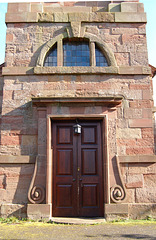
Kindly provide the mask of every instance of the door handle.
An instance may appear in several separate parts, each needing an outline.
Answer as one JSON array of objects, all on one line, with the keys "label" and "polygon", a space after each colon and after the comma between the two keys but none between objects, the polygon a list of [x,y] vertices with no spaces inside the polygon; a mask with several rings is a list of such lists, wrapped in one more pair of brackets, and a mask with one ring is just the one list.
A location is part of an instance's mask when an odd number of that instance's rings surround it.
[{"label": "door handle", "polygon": [[77,181],[75,180],[77,179],[73,179],[73,182]]}]

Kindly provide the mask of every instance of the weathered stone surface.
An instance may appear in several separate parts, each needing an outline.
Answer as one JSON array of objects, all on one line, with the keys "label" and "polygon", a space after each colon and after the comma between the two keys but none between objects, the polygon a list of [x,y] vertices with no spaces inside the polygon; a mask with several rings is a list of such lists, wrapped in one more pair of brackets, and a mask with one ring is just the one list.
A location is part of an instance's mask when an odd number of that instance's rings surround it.
[{"label": "weathered stone surface", "polygon": [[89,21],[89,15],[90,17],[89,13],[83,12],[85,13],[80,12],[82,13],[73,12],[68,14],[69,20],[69,22],[75,22],[79,21],[77,22],[84,21]]},{"label": "weathered stone surface", "polygon": [[111,12],[121,12],[121,4],[115,3],[110,3],[108,6],[108,11]]},{"label": "weathered stone surface", "polygon": [[73,35],[73,37],[80,37],[81,26],[81,22],[71,22],[71,27]]},{"label": "weathered stone surface", "polygon": [[149,216],[153,216],[154,219],[156,217],[156,213],[155,208],[156,210],[156,204],[152,203],[154,204],[147,203],[149,204],[141,203],[143,204],[129,204],[129,218],[136,219],[145,219]]},{"label": "weathered stone surface", "polygon": [[144,128],[151,128],[153,126],[153,122],[152,119],[130,119],[129,122],[129,127],[134,128],[139,128],[137,127]]},{"label": "weathered stone surface", "polygon": [[92,22],[114,22],[114,13],[107,13],[103,12],[105,13],[99,12],[95,12],[97,13],[90,13],[89,17],[89,21]]},{"label": "weathered stone surface", "polygon": [[3,204],[1,205],[1,209],[0,213],[1,217],[5,217],[4,218],[13,216],[21,218],[26,218],[27,216],[27,209],[26,205],[18,204]]},{"label": "weathered stone surface", "polygon": [[37,13],[33,13],[32,11],[32,13],[28,12],[22,12],[20,13],[6,13],[6,17],[5,22],[7,23],[11,23],[16,22],[16,23],[31,22],[37,22],[38,18],[37,17]]},{"label": "weathered stone surface", "polygon": [[156,185],[156,174],[144,174],[144,187],[147,188],[150,186],[151,187],[155,187]]},{"label": "weathered stone surface", "polygon": [[140,156],[138,155],[134,156],[119,156],[119,162],[124,163],[155,163],[156,161],[156,157],[155,155],[151,156],[153,155],[143,155],[145,156],[141,155]]},{"label": "weathered stone surface", "polygon": [[27,211],[28,218],[36,220],[43,219],[49,219],[51,216],[51,208],[52,208],[51,204],[28,204]]},{"label": "weathered stone surface", "polygon": [[53,22],[54,20],[54,14],[52,13],[38,13],[38,22]]},{"label": "weathered stone surface", "polygon": [[17,164],[23,163],[21,164],[26,163],[35,163],[35,156],[20,156],[22,155],[18,156],[4,155],[0,155],[0,164],[15,164],[19,163]]},{"label": "weathered stone surface", "polygon": [[16,75],[14,76],[19,75],[33,74],[34,72],[32,67],[4,67],[3,70],[2,74],[5,75]]},{"label": "weathered stone surface", "polygon": [[147,21],[146,14],[144,13],[128,13],[128,14],[124,12],[118,13],[117,11],[115,14],[115,22],[121,22],[119,23],[123,22],[124,24],[124,22],[131,23],[146,23]]},{"label": "weathered stone surface", "polygon": [[131,174],[133,175],[128,175],[126,178],[126,188],[142,188],[144,183],[144,179],[142,174],[137,174],[139,175]]},{"label": "weathered stone surface", "polygon": [[54,21],[57,22],[69,22],[68,15],[67,13],[61,13],[58,12],[54,13]]},{"label": "weathered stone surface", "polygon": [[131,3],[126,2],[122,2],[121,5],[121,12],[137,12],[138,10],[138,3],[133,3],[129,2]]},{"label": "weathered stone surface", "polygon": [[126,128],[128,129],[117,129],[117,138],[126,139],[141,138],[141,131],[138,127],[138,129],[132,129]]},{"label": "weathered stone surface", "polygon": [[136,191],[136,202],[139,203],[155,203],[156,201],[156,188],[154,187],[149,187],[147,188],[137,188]]},{"label": "weathered stone surface", "polygon": [[105,204],[105,213],[108,214],[125,214],[127,213],[128,215],[128,204]]}]

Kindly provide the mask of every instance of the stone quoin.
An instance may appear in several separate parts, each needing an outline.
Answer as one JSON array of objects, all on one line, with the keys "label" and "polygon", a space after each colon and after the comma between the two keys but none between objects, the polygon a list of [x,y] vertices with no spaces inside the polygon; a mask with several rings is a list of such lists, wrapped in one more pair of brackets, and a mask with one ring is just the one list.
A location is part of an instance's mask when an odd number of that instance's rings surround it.
[{"label": "stone quoin", "polygon": [[0,154],[0,217],[8,217],[12,215],[19,217],[28,217],[34,219],[57,217],[103,217],[107,219],[128,218],[144,218],[150,215],[156,217],[156,162],[154,138],[153,94],[151,69],[149,65],[146,38],[146,15],[143,4],[138,1],[115,1],[27,3],[8,3],[6,18],[7,31],[6,38],[5,63],[0,66],[1,119],[0,126],[1,133]]}]

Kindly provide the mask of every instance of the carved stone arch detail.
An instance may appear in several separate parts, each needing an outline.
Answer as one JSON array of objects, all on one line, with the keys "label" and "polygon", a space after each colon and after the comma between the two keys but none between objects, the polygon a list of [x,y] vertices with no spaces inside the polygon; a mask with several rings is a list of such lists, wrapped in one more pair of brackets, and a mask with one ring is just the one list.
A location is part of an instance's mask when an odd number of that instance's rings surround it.
[{"label": "carved stone arch detail", "polygon": [[51,49],[54,44],[63,39],[68,37],[68,36],[67,32],[63,32],[65,33],[60,34],[57,36],[51,39],[47,42],[45,44],[42,48],[39,56],[38,57],[36,66],[39,67],[43,67],[44,63],[44,62],[46,55],[50,49]]},{"label": "carved stone arch detail", "polygon": [[[117,67],[117,64],[114,55],[112,51],[104,41],[96,36],[92,34],[88,33],[84,33],[83,39],[84,38],[89,39],[90,42],[93,42],[97,44],[104,54],[104,55],[106,58],[109,66]],[[64,39],[64,38],[71,37],[71,34],[69,34],[69,29],[67,29],[67,32],[65,32],[57,36],[52,39],[50,39],[42,48],[39,57],[38,57],[36,66],[39,67],[43,67],[45,58],[47,53],[51,49],[54,44]]]},{"label": "carved stone arch detail", "polygon": [[95,42],[100,48],[104,54],[107,60],[109,66],[117,66],[117,65],[114,55],[112,51],[104,41],[96,36],[90,33],[85,33],[84,36],[84,38],[88,38],[90,41],[91,42]]}]

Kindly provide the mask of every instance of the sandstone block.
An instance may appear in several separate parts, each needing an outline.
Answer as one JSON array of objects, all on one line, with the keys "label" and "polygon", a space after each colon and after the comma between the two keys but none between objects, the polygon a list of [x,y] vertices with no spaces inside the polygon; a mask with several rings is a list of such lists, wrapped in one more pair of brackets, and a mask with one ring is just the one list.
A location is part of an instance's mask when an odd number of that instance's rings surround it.
[{"label": "sandstone block", "polygon": [[13,216],[18,217],[22,218],[21,217],[25,218],[27,216],[26,211],[26,205],[18,204],[2,204],[1,207],[1,216],[4,217],[8,217]]},{"label": "sandstone block", "polygon": [[31,22],[37,22],[37,13],[25,12],[19,12],[21,13],[17,12],[19,13],[6,13],[6,17],[5,22],[8,23],[16,23]]},{"label": "sandstone block", "polygon": [[142,174],[138,174],[138,175],[133,174],[131,175],[127,175],[126,180],[126,188],[141,188],[143,187],[144,179]]},{"label": "sandstone block", "polygon": [[156,156],[154,155],[137,155],[135,156],[119,156],[119,162],[124,163],[156,163]]},{"label": "sandstone block", "polygon": [[22,164],[20,163],[24,164],[25,162],[25,164],[30,163],[35,163],[35,156],[26,156],[22,155],[24,156],[18,155],[20,156],[6,155],[0,155],[0,164],[15,164],[13,163],[18,164]]},{"label": "sandstone block", "polygon": [[9,33],[11,34],[7,33],[6,36],[6,42],[8,43],[9,42],[13,42],[13,34]]},{"label": "sandstone block", "polygon": [[58,13],[54,13],[54,21],[57,22],[69,22],[68,18],[68,14],[66,13],[60,13],[56,12]]},{"label": "sandstone block", "polygon": [[50,215],[51,213],[51,206],[52,208],[51,204],[28,204],[27,207],[27,212],[28,218],[33,219],[48,219],[52,216]]},{"label": "sandstone block", "polygon": [[142,118],[142,109],[137,109],[125,108],[124,113],[124,118],[129,119],[133,119],[134,118],[138,119]]},{"label": "sandstone block", "polygon": [[147,21],[146,14],[144,13],[133,13],[129,12],[128,14],[124,12],[118,13],[117,11],[115,14],[115,22],[132,23],[138,22],[139,23],[146,23]]},{"label": "sandstone block", "polygon": [[33,74],[34,71],[32,67],[24,67],[18,66],[20,67],[4,67],[2,72],[3,76],[14,75],[28,75],[26,74],[30,75]]},{"label": "sandstone block", "polygon": [[18,12],[18,3],[8,3],[8,7],[7,12],[10,13],[14,13]]},{"label": "sandstone block", "polygon": [[138,127],[138,129],[132,129],[128,128],[126,129],[117,129],[117,138],[126,139],[141,138],[141,131]]},{"label": "sandstone block", "polygon": [[37,136],[27,135],[23,135],[22,138],[22,145],[37,145]]},{"label": "sandstone block", "polygon": [[105,204],[105,213],[108,214],[124,214],[128,213],[128,204],[124,204],[125,203],[121,204]]},{"label": "sandstone block", "polygon": [[156,186],[156,174],[144,174],[144,187],[147,188],[151,188],[152,186],[152,188]]},{"label": "sandstone block", "polygon": [[129,122],[129,127],[132,128],[151,128],[153,126],[153,122],[152,119],[130,119]]},{"label": "sandstone block", "polygon": [[136,202],[139,203],[155,203],[156,201],[156,188],[154,187],[149,187],[147,188],[140,188],[136,189]]},{"label": "sandstone block", "polygon": [[114,13],[99,12],[95,12],[97,13],[90,13],[89,17],[89,21],[94,22],[114,22]]},{"label": "sandstone block", "polygon": [[148,155],[152,154],[150,155],[154,154],[154,148],[152,147],[147,147],[149,146],[145,147],[136,146],[134,147],[127,147],[126,150],[126,154],[129,155],[147,155],[150,154]]},{"label": "sandstone block", "polygon": [[152,95],[151,90],[143,90],[143,99],[146,99],[144,100],[148,99],[152,99]]},{"label": "sandstone block", "polygon": [[121,4],[114,3],[110,3],[108,6],[108,11],[111,12],[121,12]]},{"label": "sandstone block", "polygon": [[54,20],[54,14],[52,13],[38,13],[38,22],[53,22]]},{"label": "sandstone block", "polygon": [[31,3],[31,12],[42,12],[43,11],[43,7],[42,3]]},{"label": "sandstone block", "polygon": [[121,5],[121,12],[137,12],[138,10],[138,3],[134,3],[122,2]]},{"label": "sandstone block", "polygon": [[147,203],[149,204],[140,203],[142,204],[129,204],[129,218],[136,219],[144,219],[148,216],[152,216],[154,219],[156,216],[156,204],[152,203],[154,204]]},{"label": "sandstone block", "polygon": [[18,7],[18,12],[30,12],[30,3],[25,3],[27,2],[23,3],[19,2]]},{"label": "sandstone block", "polygon": [[138,28],[134,27],[132,28],[129,24],[125,27],[115,27],[114,29],[114,26],[111,30],[112,34],[130,34],[128,35],[134,34],[138,34]]},{"label": "sandstone block", "polygon": [[137,9],[139,13],[140,12],[144,12],[144,4],[142,3],[138,3],[137,7],[139,8]]},{"label": "sandstone block", "polygon": [[71,12],[73,13],[68,13],[68,17],[70,22],[77,22],[78,21],[79,22],[84,21],[88,21],[89,19],[89,13],[81,13],[83,12],[79,13]]}]

